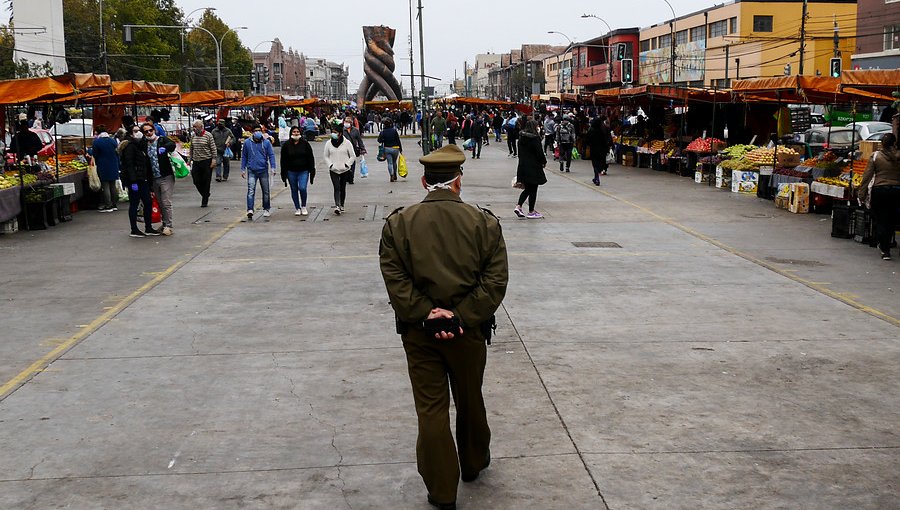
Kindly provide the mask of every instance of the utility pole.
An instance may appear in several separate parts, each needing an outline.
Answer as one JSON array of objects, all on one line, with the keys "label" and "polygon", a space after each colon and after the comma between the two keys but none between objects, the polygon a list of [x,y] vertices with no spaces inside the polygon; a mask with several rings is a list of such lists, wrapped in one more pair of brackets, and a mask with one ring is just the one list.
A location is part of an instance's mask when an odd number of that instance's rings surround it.
[{"label": "utility pole", "polygon": [[729,75],[729,68],[730,54],[729,56],[730,49],[730,45],[726,43],[725,50],[725,78],[724,76],[725,83],[724,88],[730,88]]},{"label": "utility pole", "polygon": [[418,17],[419,33],[421,82],[420,80],[422,99],[422,105],[423,119],[421,132],[422,136],[422,145],[423,155],[427,155],[431,152],[430,127],[426,114],[427,108],[426,109],[427,97],[425,87],[425,79],[424,48],[422,6],[422,1],[418,0]]},{"label": "utility pole", "polygon": [[803,75],[804,73],[805,48],[806,26],[808,15],[808,0],[803,0],[800,34],[799,63],[799,75]]},{"label": "utility pole", "polygon": [[99,0],[100,33],[101,45],[101,52],[104,69],[105,74],[109,74],[108,63],[108,58],[106,42],[106,35],[103,22],[103,0]]},{"label": "utility pole", "polygon": [[410,29],[409,36],[409,49],[410,71],[410,96],[413,103],[414,117],[416,109],[416,103],[414,62],[413,57],[414,57],[413,24],[413,4],[411,0],[409,2],[409,25]]},{"label": "utility pole", "polygon": [[841,56],[841,52],[839,46],[839,27],[835,16],[833,23],[834,26],[833,31],[833,46],[834,44],[833,56],[836,58]]}]

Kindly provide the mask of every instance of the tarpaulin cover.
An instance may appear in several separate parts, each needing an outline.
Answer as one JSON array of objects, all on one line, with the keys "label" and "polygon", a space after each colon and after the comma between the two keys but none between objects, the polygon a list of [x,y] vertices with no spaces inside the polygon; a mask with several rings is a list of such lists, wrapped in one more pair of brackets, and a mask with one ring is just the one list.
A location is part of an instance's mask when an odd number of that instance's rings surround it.
[{"label": "tarpaulin cover", "polygon": [[242,100],[235,102],[230,106],[237,107],[247,107],[269,105],[279,105],[283,100],[279,94],[275,96],[253,96],[247,97]]},{"label": "tarpaulin cover", "polygon": [[364,104],[367,109],[377,110],[392,109],[397,109],[409,111],[413,109],[412,101],[369,101]]},{"label": "tarpaulin cover", "polygon": [[28,103],[40,103],[73,101],[99,95],[107,94],[112,83],[108,75],[69,73],[59,76],[0,81],[0,105],[12,105]]},{"label": "tarpaulin cover", "polygon": [[148,103],[159,104],[173,104],[178,101],[180,89],[178,85],[167,84],[137,80],[111,82],[111,94],[88,98],[86,103],[111,105],[122,104],[144,104]]},{"label": "tarpaulin cover", "polygon": [[892,69],[888,70],[853,70],[843,71],[841,77],[841,89],[845,92],[857,94],[863,91],[880,95],[886,98],[890,98],[893,92],[900,91],[900,69]]},{"label": "tarpaulin cover", "polygon": [[[283,105],[287,107],[304,108],[312,107],[315,106],[328,104],[323,100],[318,99],[320,98],[306,98],[308,99],[290,100],[286,100]],[[376,101],[366,102],[366,106],[381,103]],[[397,103],[397,101],[387,101],[386,103]]]},{"label": "tarpaulin cover", "polygon": [[244,99],[244,92],[241,90],[210,90],[206,91],[195,91],[182,93],[178,103],[183,106],[218,106],[233,103]]},{"label": "tarpaulin cover", "polygon": [[769,102],[779,101],[790,103],[819,104],[831,104],[848,103],[865,99],[866,95],[854,95],[840,90],[841,82],[839,78],[802,76],[786,76],[780,77],[739,80],[734,83],[732,89],[735,94],[742,94],[746,101]]}]

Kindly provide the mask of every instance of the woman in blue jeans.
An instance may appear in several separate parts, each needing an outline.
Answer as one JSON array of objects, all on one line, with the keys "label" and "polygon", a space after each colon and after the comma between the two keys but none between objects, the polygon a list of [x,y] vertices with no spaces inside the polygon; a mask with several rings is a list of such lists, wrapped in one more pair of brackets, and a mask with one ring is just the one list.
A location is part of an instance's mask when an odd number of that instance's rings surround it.
[{"label": "woman in blue jeans", "polygon": [[296,209],[295,216],[308,216],[307,201],[307,183],[313,183],[315,175],[315,161],[311,145],[303,138],[300,127],[291,127],[289,140],[281,148],[281,178],[285,185],[290,185],[292,199]]},{"label": "woman in blue jeans", "polygon": [[399,157],[402,152],[402,146],[400,136],[391,119],[387,118],[383,123],[384,128],[378,138],[378,142],[384,145],[385,149],[385,154],[391,183],[397,181],[398,165],[398,161]]}]

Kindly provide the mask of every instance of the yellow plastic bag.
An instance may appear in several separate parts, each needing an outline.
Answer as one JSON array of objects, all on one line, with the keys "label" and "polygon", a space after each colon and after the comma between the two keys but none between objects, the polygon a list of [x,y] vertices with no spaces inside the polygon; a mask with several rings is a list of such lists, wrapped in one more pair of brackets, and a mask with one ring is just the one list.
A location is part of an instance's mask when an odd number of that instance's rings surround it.
[{"label": "yellow plastic bag", "polygon": [[402,178],[406,178],[408,174],[408,170],[405,157],[401,153],[398,158],[398,175]]}]

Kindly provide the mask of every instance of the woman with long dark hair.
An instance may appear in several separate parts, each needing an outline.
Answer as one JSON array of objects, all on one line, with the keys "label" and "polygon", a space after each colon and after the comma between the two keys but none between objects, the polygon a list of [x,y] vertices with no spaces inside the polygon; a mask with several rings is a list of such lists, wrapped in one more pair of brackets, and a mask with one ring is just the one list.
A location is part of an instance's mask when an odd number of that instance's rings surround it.
[{"label": "woman with long dark hair", "polygon": [[[125,138],[120,149],[120,173],[123,186],[128,190],[129,200],[129,219],[131,227],[130,237],[141,238],[151,235],[156,237],[162,233],[152,228],[151,181],[152,177],[146,141],[140,127],[135,125],[130,127],[126,132]],[[137,228],[137,214],[139,204],[143,204],[143,216],[145,227],[143,232]]]},{"label": "woman with long dark hair", "polygon": [[[519,218],[538,219],[543,218],[542,214],[535,210],[535,206],[538,187],[547,182],[544,170],[547,161],[541,146],[541,141],[535,120],[526,120],[519,134],[518,143],[518,155],[517,182],[523,189],[514,212]],[[529,207],[527,215],[521,208],[527,198]]]},{"label": "woman with long dark hair", "polygon": [[307,201],[307,184],[313,182],[315,177],[315,160],[312,149],[308,141],[303,138],[300,126],[294,126],[290,128],[289,139],[281,147],[281,176],[284,183],[290,185],[292,199],[296,209],[295,216],[308,216]]}]

